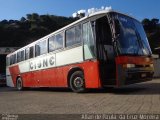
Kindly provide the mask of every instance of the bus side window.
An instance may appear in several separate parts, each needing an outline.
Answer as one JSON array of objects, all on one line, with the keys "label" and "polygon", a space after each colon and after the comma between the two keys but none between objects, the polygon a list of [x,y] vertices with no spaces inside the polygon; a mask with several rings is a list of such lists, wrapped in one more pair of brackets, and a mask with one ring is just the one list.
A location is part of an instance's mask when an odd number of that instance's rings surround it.
[{"label": "bus side window", "polygon": [[11,58],[10,64],[12,65],[13,63],[13,56],[12,54],[10,58]]},{"label": "bus side window", "polygon": [[6,66],[9,66],[9,57],[6,57]]},{"label": "bus side window", "polygon": [[77,25],[76,27],[73,27],[67,30],[66,31],[66,47],[81,43],[81,25]]},{"label": "bus side window", "polygon": [[49,38],[49,52],[51,52],[55,50],[63,48],[63,33],[60,33],[56,35]]},{"label": "bus side window", "polygon": [[56,49],[60,49],[63,48],[63,33],[60,33],[55,36]]},{"label": "bus side window", "polygon": [[36,44],[35,47],[35,56],[38,56],[44,54],[48,52],[47,45],[47,40],[43,40],[45,41],[42,41]]},{"label": "bus side window", "polygon": [[28,60],[29,58],[29,48],[26,48],[25,51],[25,60]]},{"label": "bus side window", "polygon": [[14,64],[13,63],[12,54],[10,57],[10,65]]},{"label": "bus side window", "polygon": [[12,64],[15,64],[17,62],[16,55],[17,54],[13,54],[12,59]]},{"label": "bus side window", "polygon": [[22,50],[21,53],[21,61],[24,61],[24,56],[25,58],[24,54],[24,50]]},{"label": "bus side window", "polygon": [[29,49],[29,58],[33,58],[34,56],[34,46],[31,46]]},{"label": "bus side window", "polygon": [[91,22],[86,22],[88,23],[84,23],[83,26],[83,34],[84,48],[84,55],[85,61],[87,59],[91,59],[95,57],[95,52],[94,48],[95,50],[94,44],[94,40],[92,30],[90,23]]},{"label": "bus side window", "polygon": [[75,27],[74,27],[72,28],[71,28],[67,30],[66,31],[66,47],[74,45],[76,43],[75,38]]},{"label": "bus side window", "polygon": [[56,47],[55,42],[55,36],[53,36],[49,38],[49,52],[50,52],[54,51]]},{"label": "bus side window", "polygon": [[17,52],[17,62],[20,62],[21,60],[21,51]]}]

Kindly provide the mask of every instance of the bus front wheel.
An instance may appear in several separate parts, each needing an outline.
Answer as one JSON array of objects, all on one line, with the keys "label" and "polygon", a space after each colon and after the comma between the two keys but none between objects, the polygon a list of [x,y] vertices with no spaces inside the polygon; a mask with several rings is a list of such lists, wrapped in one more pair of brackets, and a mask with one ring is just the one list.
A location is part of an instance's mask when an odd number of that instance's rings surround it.
[{"label": "bus front wheel", "polygon": [[16,84],[17,90],[21,91],[22,89],[23,91],[23,83],[21,77],[18,77],[17,80]]},{"label": "bus front wheel", "polygon": [[76,71],[71,75],[70,80],[70,86],[73,91],[79,93],[85,92],[86,88],[85,90],[85,84],[84,75],[82,71]]}]

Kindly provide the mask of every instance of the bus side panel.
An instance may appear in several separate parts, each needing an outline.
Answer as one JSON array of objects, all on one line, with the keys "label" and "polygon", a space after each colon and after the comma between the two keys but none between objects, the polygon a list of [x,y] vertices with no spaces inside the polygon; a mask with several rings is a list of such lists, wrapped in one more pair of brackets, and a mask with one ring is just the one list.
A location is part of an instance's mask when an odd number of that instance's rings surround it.
[{"label": "bus side panel", "polygon": [[101,86],[100,80],[99,77],[98,66],[98,62],[96,61],[87,61],[82,63],[69,65],[57,68],[52,68],[44,70],[34,71],[34,72],[32,71],[24,73],[20,73],[18,66],[19,65],[13,66],[15,67],[10,67],[10,72],[12,76],[12,79],[15,87],[16,83],[16,79],[19,74],[22,78],[24,87],[66,87],[68,86],[67,79],[68,73],[71,68],[76,67],[82,68],[84,70],[85,82],[86,88],[100,88]]},{"label": "bus side panel", "polygon": [[[50,80],[48,72],[50,70],[43,70],[42,73],[42,77],[43,81],[42,79],[42,84],[46,85],[44,86],[48,86],[52,85],[51,82],[51,80]],[[53,80],[55,80],[54,78]]]},{"label": "bus side panel", "polygon": [[20,72],[20,75],[23,81],[23,86],[26,87],[33,87],[37,86],[36,83],[35,79],[36,71],[35,72],[31,71],[30,70],[30,66],[29,61],[25,61],[25,62],[18,63]]},{"label": "bus side panel", "polygon": [[86,88],[101,88],[101,84],[100,80],[99,73],[98,61],[87,61],[89,62],[85,62],[83,65],[84,69],[85,82]]},{"label": "bus side panel", "polygon": [[44,72],[44,75],[48,77],[49,78],[47,78],[50,84],[49,83],[50,88],[52,86],[57,86],[57,84],[56,79],[57,81],[56,77],[57,75],[56,68],[50,68],[52,69],[48,69],[48,70]]},{"label": "bus side panel", "polygon": [[56,86],[58,87],[62,87],[60,86],[64,87],[67,87],[67,81],[65,81],[64,76],[64,71],[63,73],[64,69],[63,71],[64,67],[58,67],[60,68],[56,68],[56,74],[57,72],[56,77]]},{"label": "bus side panel", "polygon": [[32,72],[26,72],[28,73],[23,73],[22,72],[21,77],[23,81],[23,86],[26,87],[35,87],[36,85],[35,81],[34,80],[34,73]]},{"label": "bus side panel", "polygon": [[14,65],[16,66],[11,66],[9,69],[11,76],[11,77],[13,81],[14,86],[16,86],[16,80],[17,76],[21,73],[20,72],[18,65]]}]

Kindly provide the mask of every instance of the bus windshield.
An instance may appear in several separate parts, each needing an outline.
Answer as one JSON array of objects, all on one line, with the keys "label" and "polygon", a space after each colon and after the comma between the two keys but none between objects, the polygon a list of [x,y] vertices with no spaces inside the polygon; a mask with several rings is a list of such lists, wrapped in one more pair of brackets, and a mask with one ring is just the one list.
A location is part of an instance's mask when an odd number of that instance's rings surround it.
[{"label": "bus windshield", "polygon": [[145,32],[141,23],[134,19],[124,15],[115,13],[117,14],[114,14],[116,28],[118,28],[117,33],[118,38],[117,43],[117,47],[120,54],[121,55],[133,55],[150,56],[151,54],[151,50]]}]

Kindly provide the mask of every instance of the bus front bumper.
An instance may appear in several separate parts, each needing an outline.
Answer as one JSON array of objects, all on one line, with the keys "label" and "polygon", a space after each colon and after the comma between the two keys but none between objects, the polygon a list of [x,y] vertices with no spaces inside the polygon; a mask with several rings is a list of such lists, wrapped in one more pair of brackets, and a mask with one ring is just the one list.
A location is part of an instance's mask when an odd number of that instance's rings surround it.
[{"label": "bus front bumper", "polygon": [[122,65],[118,65],[117,68],[117,75],[116,80],[117,78],[116,82],[117,80],[117,87],[119,87],[125,85],[136,83],[147,81],[152,80],[152,79],[154,72],[154,68],[152,67],[147,67],[131,68],[126,68]]}]

